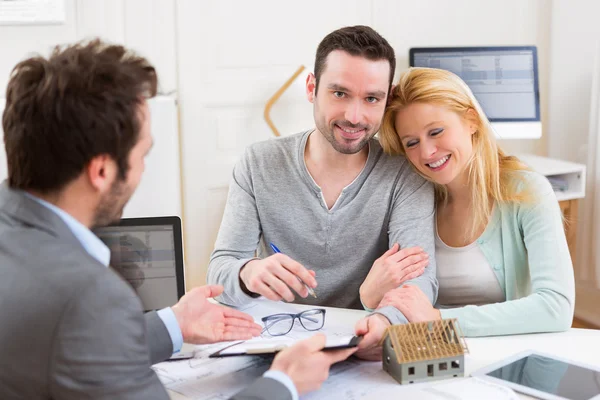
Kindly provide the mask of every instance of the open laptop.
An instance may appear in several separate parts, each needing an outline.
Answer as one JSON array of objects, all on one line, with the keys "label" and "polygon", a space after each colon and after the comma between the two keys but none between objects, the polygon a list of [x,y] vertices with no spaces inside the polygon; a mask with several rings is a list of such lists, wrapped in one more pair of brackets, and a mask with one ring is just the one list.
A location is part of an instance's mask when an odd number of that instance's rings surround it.
[{"label": "open laptop", "polygon": [[166,217],[128,218],[121,219],[118,223],[105,227],[95,228],[94,233],[111,249],[111,259],[110,264],[132,286],[139,296],[145,311],[157,310],[174,305],[185,293],[182,231],[180,218],[174,216]]}]

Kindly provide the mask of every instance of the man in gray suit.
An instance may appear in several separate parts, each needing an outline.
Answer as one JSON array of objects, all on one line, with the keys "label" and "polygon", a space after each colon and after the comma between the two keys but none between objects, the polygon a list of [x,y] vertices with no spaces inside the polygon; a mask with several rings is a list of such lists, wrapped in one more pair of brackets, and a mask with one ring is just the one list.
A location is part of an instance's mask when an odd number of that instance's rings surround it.
[{"label": "man in gray suit", "polygon": [[[182,341],[199,344],[250,338],[260,333],[261,328],[249,315],[206,301],[222,292],[221,286],[200,287],[189,292],[173,307],[143,315],[141,304],[132,289],[108,267],[111,252],[89,229],[107,224],[120,218],[123,208],[139,183],[144,167],[144,158],[152,146],[147,98],[156,95],[157,79],[154,68],[144,59],[119,46],[108,46],[99,40],[56,49],[49,58],[33,57],[18,64],[11,74],[2,122],[5,135],[9,179],[0,188],[0,399],[167,399],[168,395],[150,366],[166,359],[181,348]],[[330,365],[349,356],[352,350],[323,353],[324,337],[317,336],[277,355],[269,371],[235,399],[294,399],[301,392],[318,388],[327,376]]]}]

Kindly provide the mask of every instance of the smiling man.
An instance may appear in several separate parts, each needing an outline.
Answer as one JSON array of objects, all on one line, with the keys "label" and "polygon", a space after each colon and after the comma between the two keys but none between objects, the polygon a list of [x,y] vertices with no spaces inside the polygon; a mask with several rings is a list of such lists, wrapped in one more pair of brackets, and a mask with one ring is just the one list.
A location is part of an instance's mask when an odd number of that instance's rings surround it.
[{"label": "smiling man", "polygon": [[[433,303],[437,295],[434,258],[434,202],[432,186],[414,172],[405,158],[385,155],[375,135],[380,128],[395,68],[395,54],[389,43],[371,28],[365,26],[344,27],[327,35],[317,49],[314,72],[306,80],[307,99],[314,105],[315,128],[294,135],[251,145],[235,168],[222,223],[209,266],[208,281],[226,286],[220,301],[236,305],[261,295],[273,300],[287,300],[301,303],[361,309],[376,308],[384,293],[408,281],[420,287]],[[406,322],[400,310],[389,307],[377,311],[387,317],[375,316],[384,324]],[[302,282],[316,291],[318,298],[308,297],[308,289]],[[281,254],[272,254],[271,242],[281,250]]]}]

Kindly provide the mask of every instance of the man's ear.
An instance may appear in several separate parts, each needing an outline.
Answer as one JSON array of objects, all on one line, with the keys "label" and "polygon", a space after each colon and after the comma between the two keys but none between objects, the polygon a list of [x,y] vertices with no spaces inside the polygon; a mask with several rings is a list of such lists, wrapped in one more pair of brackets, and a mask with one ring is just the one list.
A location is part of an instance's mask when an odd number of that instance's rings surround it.
[{"label": "man's ear", "polygon": [[117,166],[114,160],[110,156],[103,154],[104,155],[99,155],[91,159],[86,168],[86,172],[90,185],[98,191],[104,193],[111,189],[112,184],[116,178],[117,172]]},{"label": "man's ear", "polygon": [[316,78],[313,73],[309,73],[306,79],[306,92],[307,98],[312,104],[316,95]]}]

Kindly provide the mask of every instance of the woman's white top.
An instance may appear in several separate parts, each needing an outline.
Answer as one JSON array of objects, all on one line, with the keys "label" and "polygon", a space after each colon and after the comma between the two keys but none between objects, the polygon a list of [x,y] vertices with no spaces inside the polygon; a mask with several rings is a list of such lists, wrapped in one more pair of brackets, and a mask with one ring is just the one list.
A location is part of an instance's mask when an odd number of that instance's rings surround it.
[{"label": "woman's white top", "polygon": [[437,304],[439,308],[457,307],[469,305],[481,305],[506,301],[505,294],[502,290],[496,275],[478,245],[476,241],[464,247],[451,247],[445,244],[439,236],[436,223],[435,244],[437,271],[437,278],[439,285]]}]

